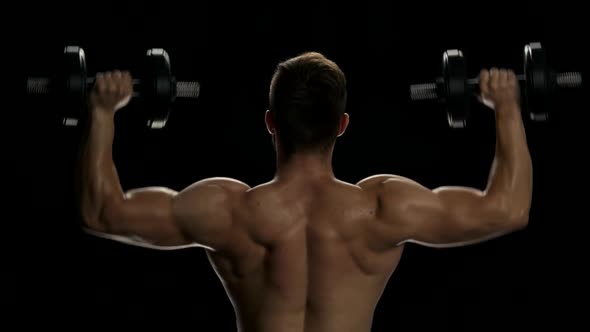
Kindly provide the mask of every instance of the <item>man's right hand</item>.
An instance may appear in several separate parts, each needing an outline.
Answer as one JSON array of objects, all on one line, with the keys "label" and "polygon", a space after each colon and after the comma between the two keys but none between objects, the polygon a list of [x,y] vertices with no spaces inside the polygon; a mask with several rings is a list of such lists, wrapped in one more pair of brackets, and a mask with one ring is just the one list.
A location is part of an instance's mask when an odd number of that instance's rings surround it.
[{"label": "man's right hand", "polygon": [[[514,72],[510,70],[493,68],[490,70],[482,70],[480,74],[480,100],[487,106],[497,111],[505,106],[518,106],[520,103],[520,92],[519,83]],[[508,107],[508,109],[512,109],[512,107]]]}]

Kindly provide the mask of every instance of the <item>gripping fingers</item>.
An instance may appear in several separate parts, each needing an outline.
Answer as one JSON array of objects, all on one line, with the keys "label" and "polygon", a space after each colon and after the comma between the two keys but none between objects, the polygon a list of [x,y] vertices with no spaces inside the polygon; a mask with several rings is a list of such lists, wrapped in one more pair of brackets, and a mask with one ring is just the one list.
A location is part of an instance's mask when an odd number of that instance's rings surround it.
[{"label": "gripping fingers", "polygon": [[102,73],[97,73],[96,77],[94,90],[91,96],[93,103],[102,107],[100,108],[117,110],[125,106],[131,99],[133,87],[130,72],[116,70]]},{"label": "gripping fingers", "polygon": [[489,70],[489,74],[484,70],[481,71],[480,84],[481,100],[483,104],[495,110],[500,105],[512,104],[518,102],[519,94],[518,92],[519,84],[516,76],[512,70],[501,68],[493,68]]},{"label": "gripping fingers", "polygon": [[106,88],[105,81],[105,76],[103,73],[99,73],[96,75],[95,86],[95,91],[96,91],[101,94],[105,92]]},{"label": "gripping fingers", "polygon": [[506,87],[508,84],[508,70],[504,69],[501,69],[500,72],[500,87]]},{"label": "gripping fingers", "polygon": [[490,76],[491,76],[489,71],[485,69],[482,69],[480,73],[479,83],[480,87],[480,94],[478,98],[480,102],[481,102],[488,107],[493,108],[493,104],[489,98],[490,90]]},{"label": "gripping fingers", "polygon": [[508,84],[508,70],[504,69],[503,69],[501,70],[500,71],[500,86],[507,86]]},{"label": "gripping fingers", "polygon": [[516,75],[513,70],[509,70],[508,73],[508,84],[510,87],[514,87],[517,86],[518,82]]},{"label": "gripping fingers", "polygon": [[132,94],[133,90],[132,80],[131,76],[129,72],[126,71],[122,73],[123,89],[123,95],[127,96]]},{"label": "gripping fingers", "polygon": [[482,69],[480,73],[480,77],[479,81],[480,87],[480,92],[483,98],[484,97],[489,93],[489,84],[490,74],[488,70],[484,69]]},{"label": "gripping fingers", "polygon": [[495,90],[498,88],[499,84],[499,70],[495,67],[490,70],[490,81],[489,86],[491,90]]},{"label": "gripping fingers", "polygon": [[131,83],[130,76],[127,72],[122,72],[118,70],[114,70],[110,75],[111,79],[111,87],[110,92],[114,94],[116,97],[121,98],[126,97],[129,92],[130,87]]},{"label": "gripping fingers", "polygon": [[107,90],[110,94],[116,94],[118,89],[118,82],[115,76],[115,73],[109,72],[105,74],[107,82],[108,87]]}]

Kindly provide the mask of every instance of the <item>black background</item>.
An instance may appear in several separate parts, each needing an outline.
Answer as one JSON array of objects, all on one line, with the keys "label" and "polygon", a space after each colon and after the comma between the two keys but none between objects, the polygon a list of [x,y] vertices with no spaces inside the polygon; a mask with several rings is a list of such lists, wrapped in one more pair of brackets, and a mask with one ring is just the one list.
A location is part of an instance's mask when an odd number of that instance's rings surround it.
[{"label": "black background", "polygon": [[[494,150],[493,113],[473,102],[473,116],[467,129],[456,131],[449,129],[441,105],[409,102],[409,84],[430,81],[440,72],[441,55],[445,49],[461,48],[466,56],[469,74],[475,77],[481,67],[504,66],[521,72],[524,43],[541,41],[555,69],[587,71],[587,24],[581,7],[554,3],[541,7],[516,9],[513,4],[481,3],[450,7],[444,4],[381,4],[373,0],[355,3],[335,4],[296,2],[280,5],[218,3],[211,5],[166,2],[130,7],[89,3],[87,9],[36,5],[12,14],[17,22],[5,26],[14,66],[21,75],[49,75],[65,45],[80,45],[86,52],[89,73],[110,69],[135,69],[148,47],[163,47],[168,51],[177,80],[198,80],[202,86],[201,99],[176,101],[166,129],[148,132],[132,120],[140,105],[135,101],[117,115],[114,157],[124,189],[160,184],[179,190],[193,182],[211,176],[234,177],[253,186],[273,178],[274,154],[263,120],[271,75],[277,62],[305,51],[320,51],[340,65],[348,78],[350,127],[336,145],[333,170],[340,179],[353,182],[377,173],[393,173],[409,177],[430,188],[450,184],[484,188]],[[181,324],[198,331],[230,331],[236,329],[232,306],[201,249],[165,252],[130,247],[80,234],[73,192],[75,162],[81,130],[60,127],[54,106],[41,99],[25,97],[16,110],[21,121],[10,123],[7,141],[15,155],[6,163],[17,169],[6,176],[17,183],[7,210],[16,212],[14,217],[7,216],[8,270],[16,277],[7,284],[12,308],[30,314],[20,324],[72,325],[79,330],[96,325],[114,326],[119,318],[138,327],[166,324],[165,330],[180,330]],[[525,123],[534,166],[534,197],[528,229],[476,246],[438,250],[409,245],[375,312],[374,331],[389,331],[401,326],[479,329],[483,326],[544,326],[550,323],[570,325],[582,318],[586,289],[582,273],[584,258],[585,189],[588,144],[585,129],[587,89],[560,95],[550,123]]]}]

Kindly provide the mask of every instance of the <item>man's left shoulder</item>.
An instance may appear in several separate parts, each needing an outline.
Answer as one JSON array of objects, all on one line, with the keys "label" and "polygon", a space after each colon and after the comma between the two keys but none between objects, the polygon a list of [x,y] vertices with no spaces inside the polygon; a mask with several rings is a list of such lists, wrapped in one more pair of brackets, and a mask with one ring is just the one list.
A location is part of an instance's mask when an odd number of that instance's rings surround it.
[{"label": "man's left shoulder", "polygon": [[243,195],[250,187],[243,182],[233,179],[225,177],[212,177],[197,181],[187,187],[176,196],[174,205],[178,214],[186,213],[193,214],[197,211],[207,214],[209,218],[219,212],[236,206],[235,204],[241,201]]}]

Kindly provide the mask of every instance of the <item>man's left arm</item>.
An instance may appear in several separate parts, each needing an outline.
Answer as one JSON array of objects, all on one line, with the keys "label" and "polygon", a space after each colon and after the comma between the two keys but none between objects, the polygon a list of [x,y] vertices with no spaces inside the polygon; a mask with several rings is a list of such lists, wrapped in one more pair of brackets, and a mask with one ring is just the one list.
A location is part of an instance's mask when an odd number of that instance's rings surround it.
[{"label": "man's left arm", "polygon": [[114,113],[126,104],[132,91],[131,77],[126,73],[115,72],[97,75],[95,86],[90,96],[90,106],[89,125],[81,152],[79,167],[79,182],[80,212],[86,231],[91,234],[130,244],[164,249],[196,245],[216,249],[224,249],[229,243],[232,231],[232,223],[231,212],[239,195],[249,188],[245,184],[229,179],[217,178],[200,181],[180,192],[160,187],[152,187],[123,191],[112,156],[112,148],[114,137]]}]

